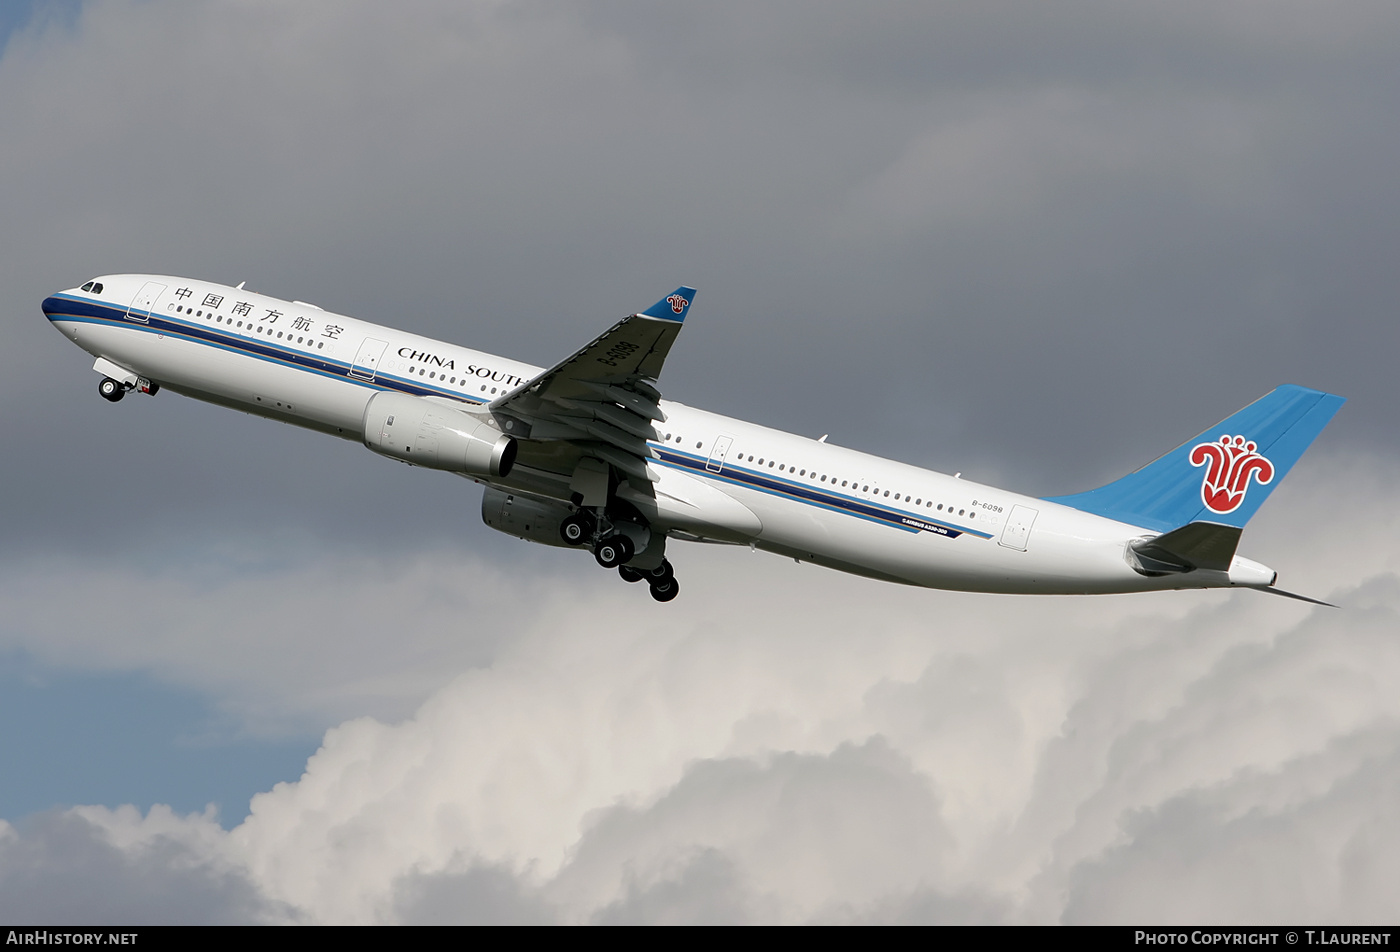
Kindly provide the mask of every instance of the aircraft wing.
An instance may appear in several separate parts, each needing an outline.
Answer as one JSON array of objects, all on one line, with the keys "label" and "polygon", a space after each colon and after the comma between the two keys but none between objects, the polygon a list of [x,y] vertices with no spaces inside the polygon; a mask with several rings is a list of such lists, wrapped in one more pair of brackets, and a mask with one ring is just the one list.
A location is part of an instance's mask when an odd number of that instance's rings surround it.
[{"label": "aircraft wing", "polygon": [[640,480],[655,481],[645,462],[652,455],[646,441],[660,439],[651,423],[665,421],[656,381],[696,292],[683,286],[645,311],[626,317],[565,360],[489,404],[489,408],[508,433],[531,441],[568,441],[585,455],[595,457]]}]

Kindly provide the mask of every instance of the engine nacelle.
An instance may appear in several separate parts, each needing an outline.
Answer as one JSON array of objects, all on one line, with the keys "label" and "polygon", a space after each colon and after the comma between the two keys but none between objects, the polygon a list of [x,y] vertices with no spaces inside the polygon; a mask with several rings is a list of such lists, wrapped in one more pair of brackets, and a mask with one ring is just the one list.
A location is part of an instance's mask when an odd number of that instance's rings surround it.
[{"label": "engine nacelle", "polygon": [[498,430],[493,424],[467,413],[420,397],[382,390],[370,399],[363,418],[363,439],[366,446],[377,453],[416,465],[453,472],[485,476],[507,476],[512,467],[517,453],[516,441]]},{"label": "engine nacelle", "polygon": [[484,491],[482,499],[482,518],[486,525],[505,533],[531,541],[549,545],[569,547],[560,535],[560,523],[574,511],[564,504],[544,501],[488,487]]}]

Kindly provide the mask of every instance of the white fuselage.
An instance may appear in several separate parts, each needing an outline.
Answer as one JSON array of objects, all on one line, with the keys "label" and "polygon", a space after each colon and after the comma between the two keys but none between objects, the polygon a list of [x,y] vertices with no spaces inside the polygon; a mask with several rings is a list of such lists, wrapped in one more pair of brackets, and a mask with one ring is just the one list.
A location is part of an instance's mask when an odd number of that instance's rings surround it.
[{"label": "white fuselage", "polygon": [[[1159,533],[1063,506],[666,401],[650,466],[658,477],[652,527],[678,537],[739,543],[861,575],[921,586],[983,592],[1064,594],[1268,584],[1269,569],[1238,557],[1229,572],[1198,571],[1169,577],[1146,577],[1133,569],[1125,555],[1129,542]],[[55,296],[50,320],[82,349],[175,392],[360,441],[367,403],[378,391],[391,390],[461,405],[486,404],[540,373],[534,366],[244,290],[166,275],[118,275],[101,277],[102,294],[73,289]],[[519,467],[506,478],[485,480],[503,490],[568,499],[567,478]]]}]

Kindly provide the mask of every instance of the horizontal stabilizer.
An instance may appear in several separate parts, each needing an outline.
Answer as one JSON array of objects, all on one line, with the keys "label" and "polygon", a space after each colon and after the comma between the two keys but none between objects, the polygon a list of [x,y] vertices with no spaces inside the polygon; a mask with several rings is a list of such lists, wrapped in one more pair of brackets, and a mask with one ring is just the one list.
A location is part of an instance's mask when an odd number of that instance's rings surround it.
[{"label": "horizontal stabilizer", "polygon": [[1285,384],[1168,453],[1131,474],[1095,490],[1047,500],[1127,523],[1166,532],[1198,521],[1242,528],[1344,403],[1343,397],[1297,386]]},{"label": "horizontal stabilizer", "polygon": [[1131,547],[1143,570],[1153,573],[1174,573],[1203,569],[1229,571],[1242,533],[1241,528],[1203,522],[1194,522],[1149,540],[1133,543]]}]

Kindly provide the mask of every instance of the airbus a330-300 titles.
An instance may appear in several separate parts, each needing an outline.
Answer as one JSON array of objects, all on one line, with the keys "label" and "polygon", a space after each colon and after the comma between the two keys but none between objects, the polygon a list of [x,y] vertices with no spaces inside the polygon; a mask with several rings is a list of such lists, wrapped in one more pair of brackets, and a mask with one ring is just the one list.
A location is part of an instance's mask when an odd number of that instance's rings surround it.
[{"label": "airbus a330-300 titles", "polygon": [[668,602],[680,590],[666,550],[671,539],[744,545],[875,579],[935,588],[996,593],[1083,594],[1242,586],[1281,594],[1273,570],[1236,554],[1242,528],[1344,402],[1338,395],[1284,385],[1137,471],[1091,492],[1052,498],[1029,497],[663,400],[659,382],[664,362],[694,302],[695,289],[684,287],[620,321],[554,367],[542,368],[233,287],[158,274],[106,275],[45,299],[42,310],[60,332],[96,358],[100,394],[115,403],[132,391],[151,394],[163,389],[357,441],[384,457],[461,475],[484,485],[481,516],[493,528],[530,541],[585,549],[628,582],[646,581],[653,598]]}]

